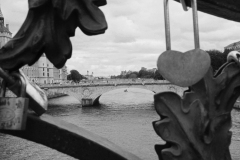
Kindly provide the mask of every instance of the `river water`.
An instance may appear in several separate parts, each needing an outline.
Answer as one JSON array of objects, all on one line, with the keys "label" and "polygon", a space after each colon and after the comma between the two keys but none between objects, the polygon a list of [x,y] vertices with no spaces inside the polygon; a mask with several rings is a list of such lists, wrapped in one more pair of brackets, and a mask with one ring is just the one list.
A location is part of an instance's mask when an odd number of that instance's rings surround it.
[{"label": "river water", "polygon": [[[138,156],[144,160],[158,160],[157,156],[154,150],[154,145],[156,144],[165,143],[155,133],[152,126],[152,122],[159,119],[159,117],[155,111],[153,105],[153,92],[141,89],[129,89],[125,93],[123,88],[103,94],[100,99],[101,107],[96,107],[82,108],[78,101],[72,97],[67,96],[53,99],[49,102],[49,109],[47,113],[48,114],[68,122],[84,128],[101,136],[106,138],[128,151]],[[0,134],[0,160],[44,160],[56,159],[61,160],[70,160],[75,159],[63,154],[41,145],[8,135]],[[233,121],[233,125],[232,129],[233,133],[232,143],[230,147],[231,153],[233,160],[240,160],[240,112],[234,109],[232,113]]]}]

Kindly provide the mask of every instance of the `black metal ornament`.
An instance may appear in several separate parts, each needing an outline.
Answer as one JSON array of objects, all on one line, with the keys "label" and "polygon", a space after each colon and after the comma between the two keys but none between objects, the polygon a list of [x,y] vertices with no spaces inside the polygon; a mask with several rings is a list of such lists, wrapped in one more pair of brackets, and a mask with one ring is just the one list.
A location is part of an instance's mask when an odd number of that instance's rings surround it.
[{"label": "black metal ornament", "polygon": [[82,32],[88,35],[95,35],[104,33],[107,28],[107,23],[104,15],[98,7],[106,4],[106,0],[29,0],[29,11],[25,21],[18,32],[0,51],[0,67],[6,70],[13,71],[17,70],[26,64],[31,65],[37,61],[44,52],[48,59],[53,63],[55,67],[59,68],[63,67],[66,61],[71,57],[72,51],[72,45],[69,37],[75,36],[75,30],[78,26],[82,31]]},{"label": "black metal ornament", "polygon": [[155,148],[160,160],[216,160],[214,159],[223,160],[230,160],[231,156],[229,151],[229,147],[231,140],[232,133],[230,130],[232,122],[231,119],[231,111],[236,100],[240,94],[240,68],[238,64],[234,62],[225,63],[214,76],[211,68],[202,80],[190,87],[191,91],[184,93],[183,97],[181,97],[175,93],[171,92],[165,92],[156,94],[154,97],[155,108],[161,119],[152,123],[156,132],[162,139],[166,141],[166,145],[156,145]]}]

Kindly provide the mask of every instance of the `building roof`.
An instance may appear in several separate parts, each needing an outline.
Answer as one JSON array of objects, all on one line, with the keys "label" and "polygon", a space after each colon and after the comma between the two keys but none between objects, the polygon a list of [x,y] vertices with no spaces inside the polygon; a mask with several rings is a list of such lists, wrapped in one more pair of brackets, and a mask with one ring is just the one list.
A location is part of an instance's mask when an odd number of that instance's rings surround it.
[{"label": "building roof", "polygon": [[1,10],[1,5],[0,8],[0,17],[3,18],[4,18],[4,17]]},{"label": "building roof", "polygon": [[12,34],[9,30],[8,28],[3,25],[0,25],[0,32],[6,32]]},{"label": "building roof", "polygon": [[[1,25],[0,26],[0,32],[6,32],[11,34],[11,33],[8,28],[4,26],[4,24],[3,24]],[[0,8],[0,18],[3,19],[4,19],[4,17],[1,10],[1,5]]]}]

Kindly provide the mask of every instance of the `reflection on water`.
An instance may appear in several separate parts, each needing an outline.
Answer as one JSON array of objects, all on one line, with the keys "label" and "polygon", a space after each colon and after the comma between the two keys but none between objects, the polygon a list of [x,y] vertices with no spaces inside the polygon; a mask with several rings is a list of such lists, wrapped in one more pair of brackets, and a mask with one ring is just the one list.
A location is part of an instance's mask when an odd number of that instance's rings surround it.
[{"label": "reflection on water", "polygon": [[[157,160],[158,158],[154,150],[154,145],[160,143],[164,143],[155,133],[152,126],[152,122],[159,119],[159,117],[153,107],[153,92],[140,89],[127,89],[127,93],[124,88],[104,94],[100,99],[101,106],[97,107],[82,108],[79,103],[79,101],[71,97],[64,97],[55,99],[50,101],[50,107],[47,113],[53,116],[82,127],[101,136],[106,138],[130,152],[145,160]],[[35,159],[56,159],[63,160],[72,158],[44,146],[23,140],[7,135],[0,134],[0,159],[5,159],[9,160],[16,159],[28,159],[26,160]],[[233,116],[233,141],[231,147],[231,153],[234,160],[240,160],[240,138],[240,115],[239,117],[240,112],[234,110],[232,114]]]}]

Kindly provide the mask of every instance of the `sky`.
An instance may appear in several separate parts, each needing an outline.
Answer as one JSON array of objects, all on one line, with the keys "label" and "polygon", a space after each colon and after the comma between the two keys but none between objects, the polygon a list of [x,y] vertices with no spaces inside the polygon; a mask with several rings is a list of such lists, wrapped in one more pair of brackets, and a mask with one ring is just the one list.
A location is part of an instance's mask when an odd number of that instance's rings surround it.
[{"label": "sky", "polygon": [[[156,63],[160,54],[166,50],[163,7],[163,0],[107,0],[108,4],[99,8],[104,12],[108,24],[108,28],[105,33],[95,36],[88,36],[82,33],[80,29],[76,29],[75,37],[71,38],[73,49],[72,57],[66,63],[68,70],[74,69],[78,70],[80,74],[86,75],[88,71],[95,76],[104,76],[119,75],[121,71],[129,70],[134,71],[139,71],[141,67],[145,67],[149,69],[156,68]],[[200,43],[201,49],[206,50],[216,49],[222,51],[224,50],[224,47],[234,42],[240,41],[240,23],[235,22],[216,17],[200,12],[198,12],[200,36]],[[191,9],[186,13],[180,4],[174,1],[170,1],[170,16],[172,49],[184,52],[194,48],[192,13]],[[1,0],[1,9],[5,19],[5,23],[10,24],[10,31],[15,35],[25,19],[28,9],[28,0]]]}]

